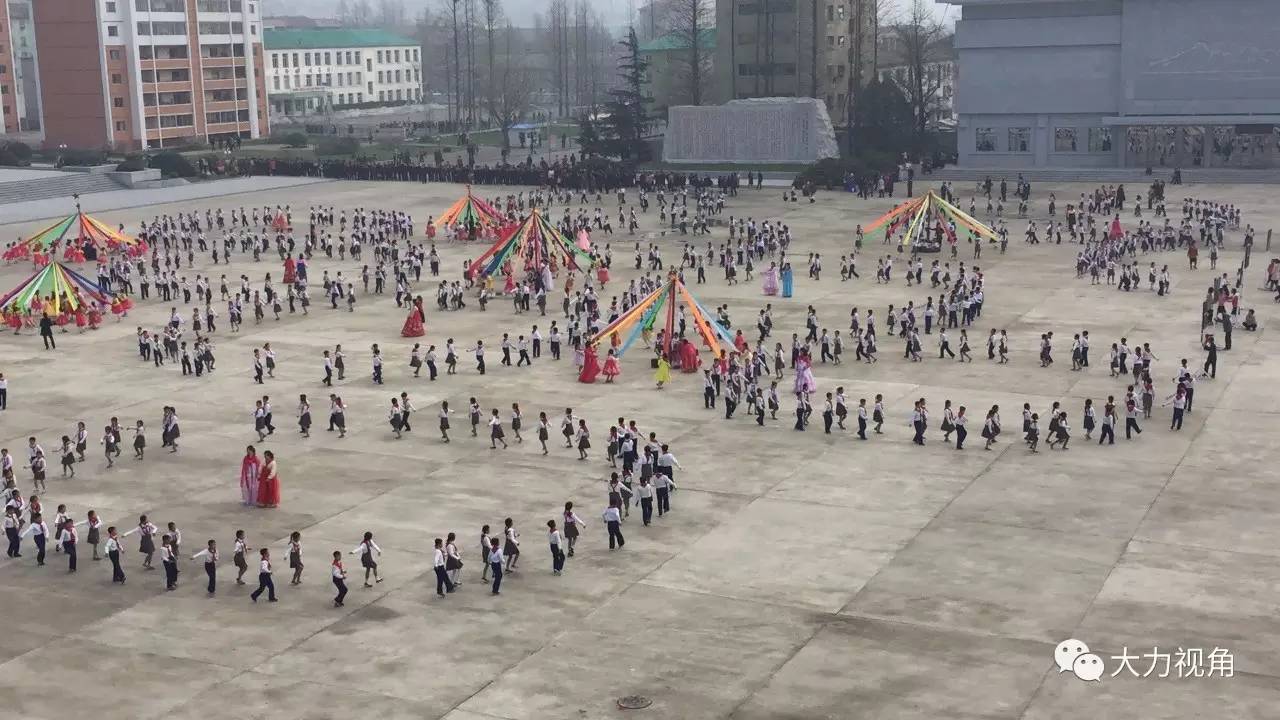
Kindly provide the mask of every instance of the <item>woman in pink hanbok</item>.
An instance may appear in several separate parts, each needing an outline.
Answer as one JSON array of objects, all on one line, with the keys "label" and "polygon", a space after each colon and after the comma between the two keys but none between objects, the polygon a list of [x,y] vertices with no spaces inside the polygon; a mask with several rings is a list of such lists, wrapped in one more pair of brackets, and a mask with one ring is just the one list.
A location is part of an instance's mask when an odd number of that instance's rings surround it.
[{"label": "woman in pink hanbok", "polygon": [[816,391],[816,382],[811,367],[811,359],[807,351],[802,351],[797,358],[794,391],[796,394],[805,393],[811,393]]},{"label": "woman in pink hanbok", "polygon": [[764,295],[769,296],[773,296],[777,295],[779,288],[779,275],[776,263],[771,263],[770,268],[763,273],[763,282],[762,287]]}]

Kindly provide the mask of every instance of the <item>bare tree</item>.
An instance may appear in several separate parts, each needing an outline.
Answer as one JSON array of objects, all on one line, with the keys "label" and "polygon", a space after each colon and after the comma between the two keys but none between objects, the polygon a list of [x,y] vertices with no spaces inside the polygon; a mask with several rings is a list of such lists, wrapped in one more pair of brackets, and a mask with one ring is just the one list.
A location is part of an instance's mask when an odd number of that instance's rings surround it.
[{"label": "bare tree", "polygon": [[714,14],[710,0],[672,0],[669,18],[672,33],[681,49],[677,56],[680,96],[683,101],[695,105],[700,105],[705,101],[711,73],[712,50],[708,46],[706,34],[715,25]]},{"label": "bare tree", "polygon": [[378,19],[378,24],[385,28],[398,28],[402,27],[406,24],[408,16],[403,0],[380,0]]},{"label": "bare tree", "polygon": [[487,94],[486,109],[491,119],[500,128],[504,155],[510,150],[509,131],[531,106],[532,90],[531,74],[518,54],[513,52],[512,41],[516,31],[508,22],[503,31],[504,50],[496,61],[496,66],[493,70],[495,79]]},{"label": "bare tree", "polygon": [[[494,36],[502,10],[501,5],[501,0],[482,0],[484,11],[484,27],[486,35],[488,76],[488,95],[492,95],[495,82],[495,40]],[[507,43],[509,48],[511,31],[508,27],[507,36]]]},{"label": "bare tree", "polygon": [[905,12],[903,21],[895,26],[902,48],[907,77],[903,90],[911,106],[914,120],[913,133],[916,146],[920,147],[927,129],[930,113],[935,109],[943,84],[943,75],[938,64],[940,45],[948,33],[944,24],[934,17],[928,0],[912,0]]},{"label": "bare tree", "polygon": [[570,60],[570,49],[567,37],[569,10],[566,0],[550,0],[545,20],[544,41],[547,51],[555,65],[552,78],[552,88],[556,96],[558,116],[563,117],[569,114],[569,92],[568,71]]}]

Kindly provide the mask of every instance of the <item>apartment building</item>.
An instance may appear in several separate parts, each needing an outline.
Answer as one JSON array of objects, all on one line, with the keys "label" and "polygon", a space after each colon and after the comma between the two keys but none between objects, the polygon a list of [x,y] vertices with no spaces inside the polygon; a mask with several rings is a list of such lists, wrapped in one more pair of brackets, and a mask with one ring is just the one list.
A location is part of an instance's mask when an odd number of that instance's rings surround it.
[{"label": "apartment building", "polygon": [[0,1],[0,126],[5,134],[18,131],[20,112],[17,106],[17,93],[15,79],[15,55],[13,49],[13,31],[8,4]]},{"label": "apartment building", "polygon": [[35,35],[39,60],[39,84],[46,146],[129,149],[170,147],[233,137],[252,138],[268,135],[259,0],[37,0],[34,4]]},{"label": "apartment building", "polygon": [[720,100],[761,97],[811,97],[825,101],[832,122],[837,126],[845,125],[848,105],[848,91],[856,53],[862,53],[865,80],[869,80],[873,71],[874,43],[858,40],[873,37],[876,0],[718,0],[716,6],[717,37],[715,67]]},{"label": "apartment building", "polygon": [[0,37],[7,35],[0,48],[0,60],[6,67],[0,73],[0,108],[4,112],[3,125],[5,132],[39,130],[41,126],[36,44],[31,0],[10,0],[4,9],[8,14],[0,31]]},{"label": "apartment building", "polygon": [[373,103],[394,104],[421,101],[423,95],[422,66],[418,41],[376,29],[274,29],[265,31],[268,93],[271,112],[276,115],[307,115]]}]

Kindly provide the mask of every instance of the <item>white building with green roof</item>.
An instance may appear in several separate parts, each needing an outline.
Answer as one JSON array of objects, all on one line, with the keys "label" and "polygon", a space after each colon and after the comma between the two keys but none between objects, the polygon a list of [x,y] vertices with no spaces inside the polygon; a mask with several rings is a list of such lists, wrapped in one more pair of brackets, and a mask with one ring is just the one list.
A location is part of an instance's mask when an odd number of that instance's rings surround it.
[{"label": "white building with green roof", "polygon": [[423,94],[420,48],[416,40],[378,29],[277,29],[264,31],[266,85],[272,116],[306,115],[322,113],[328,110],[421,102]]}]

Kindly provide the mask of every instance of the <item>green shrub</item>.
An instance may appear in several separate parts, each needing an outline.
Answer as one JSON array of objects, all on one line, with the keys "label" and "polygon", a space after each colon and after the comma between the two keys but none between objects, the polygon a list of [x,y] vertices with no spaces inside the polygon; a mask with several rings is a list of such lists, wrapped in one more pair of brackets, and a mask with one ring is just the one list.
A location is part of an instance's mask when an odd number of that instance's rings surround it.
[{"label": "green shrub", "polygon": [[308,137],[303,132],[291,132],[284,135],[282,139],[286,146],[292,148],[306,148],[309,144]]},{"label": "green shrub", "polygon": [[356,137],[325,137],[319,140],[316,147],[317,155],[324,156],[351,156],[357,154],[360,149],[360,142]]},{"label": "green shrub", "polygon": [[804,168],[796,177],[796,185],[801,186],[810,182],[819,187],[831,188],[842,187],[847,176],[851,175],[857,178],[889,172],[896,169],[896,163],[891,153],[868,151],[852,158],[825,158]]},{"label": "green shrub", "polygon": [[106,159],[106,154],[103,150],[81,149],[67,149],[60,151],[58,158],[58,166],[88,166],[102,164]]},{"label": "green shrub", "polygon": [[179,153],[172,151],[161,151],[150,156],[149,161],[152,168],[161,170],[163,176],[167,178],[187,178],[196,176],[197,172],[194,167],[186,157]]},{"label": "green shrub", "polygon": [[117,165],[116,170],[120,172],[135,172],[147,169],[146,156],[139,154],[129,154],[124,161]]},{"label": "green shrub", "polygon": [[30,165],[33,153],[32,148],[24,143],[13,141],[5,144],[3,148],[16,160],[16,165],[25,166]]}]

